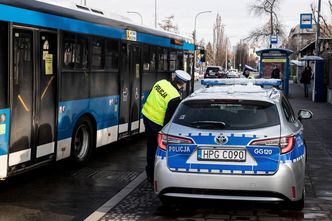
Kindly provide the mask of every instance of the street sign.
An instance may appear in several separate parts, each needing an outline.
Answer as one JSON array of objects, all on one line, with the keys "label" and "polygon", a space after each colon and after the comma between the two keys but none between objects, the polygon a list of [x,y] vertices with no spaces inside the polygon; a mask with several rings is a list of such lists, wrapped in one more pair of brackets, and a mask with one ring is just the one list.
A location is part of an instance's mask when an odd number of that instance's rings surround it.
[{"label": "street sign", "polygon": [[136,31],[126,30],[126,39],[129,41],[137,41],[137,35]]},{"label": "street sign", "polygon": [[278,36],[276,35],[272,35],[270,38],[270,43],[273,44],[278,44]]},{"label": "street sign", "polygon": [[300,14],[300,29],[312,29],[312,14],[308,13],[302,13],[304,14]]}]

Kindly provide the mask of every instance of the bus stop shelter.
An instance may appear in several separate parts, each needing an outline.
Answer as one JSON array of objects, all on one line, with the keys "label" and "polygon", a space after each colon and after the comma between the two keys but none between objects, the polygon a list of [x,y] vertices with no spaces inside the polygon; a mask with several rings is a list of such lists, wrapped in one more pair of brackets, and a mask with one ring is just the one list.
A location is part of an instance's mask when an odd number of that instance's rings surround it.
[{"label": "bus stop shelter", "polygon": [[264,78],[268,79],[271,78],[271,75],[274,67],[277,67],[280,71],[280,78],[283,82],[283,86],[284,94],[288,96],[289,92],[289,86],[290,66],[290,62],[289,57],[293,52],[293,51],[285,49],[275,48],[267,48],[269,49],[264,49],[256,52],[257,55],[260,56],[260,64],[259,66],[260,78]]},{"label": "bus stop shelter", "polygon": [[304,57],[299,60],[302,61],[307,62],[311,62],[315,65],[314,66],[312,77],[313,80],[312,85],[312,101],[315,102],[324,102],[326,99],[326,94],[324,84],[324,60],[322,57],[316,56],[304,56]]}]

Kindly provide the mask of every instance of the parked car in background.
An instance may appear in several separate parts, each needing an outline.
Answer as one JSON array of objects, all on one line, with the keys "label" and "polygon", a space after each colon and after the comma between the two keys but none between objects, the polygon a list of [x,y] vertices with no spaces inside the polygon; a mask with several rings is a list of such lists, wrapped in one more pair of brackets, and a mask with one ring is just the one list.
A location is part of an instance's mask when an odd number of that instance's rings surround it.
[{"label": "parked car in background", "polygon": [[239,78],[240,76],[240,75],[237,69],[232,69],[228,70],[227,74],[227,78]]},{"label": "parked car in background", "polygon": [[222,67],[218,66],[208,66],[206,69],[204,76],[204,78],[227,78],[227,75],[225,71],[223,71]]},{"label": "parked car in background", "polygon": [[[282,92],[273,87],[281,84],[282,80],[248,79],[210,79],[202,80],[202,84],[211,87],[200,89],[182,101],[169,124],[162,129],[158,137],[158,147],[156,155],[154,181],[154,190],[163,203],[168,203],[171,198],[188,198],[238,200],[272,202],[285,202],[288,209],[300,210],[304,207],[306,148],[303,135],[302,120],[311,118],[312,114],[309,110],[301,109],[296,116],[286,96]],[[261,88],[265,86],[270,88]]]},{"label": "parked car in background", "polygon": [[195,68],[194,79],[195,81],[199,81],[200,77],[199,71]]}]

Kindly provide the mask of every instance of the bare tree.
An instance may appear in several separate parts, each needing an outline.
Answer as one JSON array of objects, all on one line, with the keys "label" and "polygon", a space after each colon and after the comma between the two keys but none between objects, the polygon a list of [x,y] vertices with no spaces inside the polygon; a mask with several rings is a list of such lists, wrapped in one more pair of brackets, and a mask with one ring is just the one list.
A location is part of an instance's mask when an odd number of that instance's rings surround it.
[{"label": "bare tree", "polygon": [[330,0],[328,2],[331,15],[332,17],[332,1]]},{"label": "bare tree", "polygon": [[216,21],[214,25],[213,32],[213,43],[214,59],[215,65],[221,66],[221,65],[225,64],[225,57],[226,52],[225,51],[226,39],[224,31],[224,26],[222,22],[221,17],[219,14],[217,14]]},{"label": "bare tree", "polygon": [[[325,18],[322,14],[320,14],[320,18],[321,20],[320,24],[321,32],[321,37],[332,37],[332,26],[328,24]],[[316,25],[317,25],[318,21],[317,14],[317,9],[312,3],[311,5],[311,10],[313,15],[313,19]],[[331,13],[332,15],[332,1],[330,0],[329,0],[329,4]]]},{"label": "bare tree", "polygon": [[249,6],[250,10],[254,15],[259,16],[265,16],[263,15],[269,16],[269,21],[261,27],[256,29],[251,32],[248,38],[249,41],[263,41],[268,40],[271,35],[277,35],[283,39],[285,39],[285,34],[284,27],[281,23],[277,11],[280,11],[280,1],[282,0],[256,0]]},{"label": "bare tree", "polygon": [[240,70],[238,71],[242,71],[245,64],[248,64],[248,57],[249,57],[248,53],[249,49],[247,44],[244,42],[240,42],[236,47],[235,58],[235,62],[234,66]]},{"label": "bare tree", "polygon": [[162,22],[158,24],[160,28],[164,29],[163,30],[175,33],[179,33],[178,26],[178,25],[174,23],[174,15],[170,15],[172,16],[167,17],[163,20],[162,21]]},{"label": "bare tree", "polygon": [[205,55],[206,53],[206,63],[209,65],[215,64],[214,59],[214,54],[211,42],[208,42],[208,43],[205,50],[206,50]]}]

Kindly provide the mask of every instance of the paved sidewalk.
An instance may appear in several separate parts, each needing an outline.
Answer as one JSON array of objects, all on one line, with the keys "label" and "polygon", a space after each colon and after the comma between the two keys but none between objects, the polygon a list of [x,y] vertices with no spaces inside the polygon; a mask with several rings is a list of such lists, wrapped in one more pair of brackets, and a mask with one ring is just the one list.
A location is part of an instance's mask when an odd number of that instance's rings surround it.
[{"label": "paved sidewalk", "polygon": [[303,97],[303,89],[300,85],[294,84],[290,84],[290,101],[296,113],[301,109],[310,109],[314,114],[313,119],[304,121],[306,142],[308,149],[308,159],[306,175],[306,189],[305,208],[300,212],[289,211],[283,207],[279,207],[274,204],[268,204],[249,202],[215,201],[208,202],[204,201],[194,201],[180,205],[168,207],[162,206],[159,200],[153,193],[150,185],[145,181],[122,201],[105,215],[101,220],[169,220],[208,220],[212,221],[221,220],[266,220],[270,221],[279,220],[332,220],[332,105],[324,103],[314,103],[309,99]]},{"label": "paved sidewalk", "polygon": [[303,89],[300,85],[294,84],[290,86],[290,101],[295,111],[305,108],[311,110],[315,116],[310,120],[303,121],[304,127],[305,140],[308,147],[308,156],[307,173],[310,178],[310,182],[313,187],[313,197],[324,199],[332,200],[332,105],[325,103],[313,103],[310,98],[305,98],[304,95]]}]

